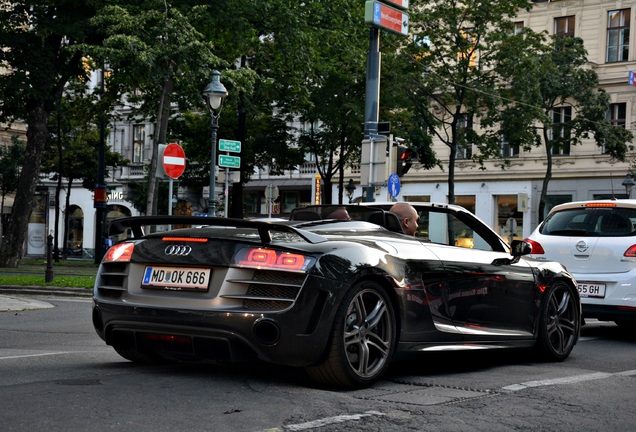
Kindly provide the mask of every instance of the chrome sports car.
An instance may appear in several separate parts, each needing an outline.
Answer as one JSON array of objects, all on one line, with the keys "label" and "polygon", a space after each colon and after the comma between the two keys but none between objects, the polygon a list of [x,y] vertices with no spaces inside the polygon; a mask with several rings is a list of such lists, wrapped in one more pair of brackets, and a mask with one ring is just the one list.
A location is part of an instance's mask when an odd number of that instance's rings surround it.
[{"label": "chrome sports car", "polygon": [[[580,302],[574,279],[559,263],[530,261],[522,256],[530,252],[529,245],[518,241],[511,246],[468,211],[451,205],[417,204],[420,220],[420,237],[402,235],[397,216],[377,206],[345,206],[350,220],[325,219],[337,209],[333,206],[315,206],[295,210],[288,221],[267,222],[234,219],[164,216],[117,219],[110,225],[111,234],[126,233],[131,237],[109,248],[101,263],[94,288],[93,324],[98,334],[124,358],[137,362],[206,360],[235,361],[251,357],[278,364],[304,368],[313,379],[329,385],[348,388],[369,386],[383,374],[396,351],[417,351],[519,347],[534,348],[548,360],[561,361],[568,357],[579,337],[581,321]],[[169,223],[180,228],[143,235],[144,226]]]}]

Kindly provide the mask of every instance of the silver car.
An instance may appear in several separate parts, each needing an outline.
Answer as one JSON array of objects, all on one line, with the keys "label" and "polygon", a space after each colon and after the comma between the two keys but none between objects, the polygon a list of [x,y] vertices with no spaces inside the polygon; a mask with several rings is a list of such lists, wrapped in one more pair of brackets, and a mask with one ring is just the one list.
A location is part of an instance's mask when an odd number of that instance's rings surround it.
[{"label": "silver car", "polygon": [[636,200],[599,200],[566,203],[553,207],[545,221],[525,240],[532,245],[532,257],[541,260],[557,261],[563,264],[576,279],[585,317],[608,321],[614,321],[621,326],[636,328]]}]

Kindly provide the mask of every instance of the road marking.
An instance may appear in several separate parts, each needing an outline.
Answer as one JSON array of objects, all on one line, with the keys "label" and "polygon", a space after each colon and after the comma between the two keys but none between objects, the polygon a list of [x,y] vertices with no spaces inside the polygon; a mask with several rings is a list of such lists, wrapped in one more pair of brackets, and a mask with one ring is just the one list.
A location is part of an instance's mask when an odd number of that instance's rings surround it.
[{"label": "road marking", "polygon": [[[55,355],[60,355],[77,353],[79,352],[74,351],[72,352],[53,352],[49,353],[31,354],[15,356],[12,356],[0,357],[0,360],[15,359],[34,357],[50,356]],[[93,352],[91,351],[85,351],[88,352]]]},{"label": "road marking", "polygon": [[376,411],[368,411],[361,414],[346,415],[334,416],[303,423],[289,425],[285,425],[281,428],[266,429],[264,432],[299,431],[307,430],[343,422],[359,420],[365,417],[376,416],[384,416],[384,413]]},{"label": "road marking", "polygon": [[608,373],[600,372],[580,375],[569,377],[565,377],[545,380],[531,381],[528,382],[510,385],[502,388],[502,390],[511,392],[523,390],[529,388],[563,384],[568,384],[589,381],[609,378],[613,376],[631,376],[636,375],[636,370],[629,370],[631,371],[626,371],[614,373]]}]

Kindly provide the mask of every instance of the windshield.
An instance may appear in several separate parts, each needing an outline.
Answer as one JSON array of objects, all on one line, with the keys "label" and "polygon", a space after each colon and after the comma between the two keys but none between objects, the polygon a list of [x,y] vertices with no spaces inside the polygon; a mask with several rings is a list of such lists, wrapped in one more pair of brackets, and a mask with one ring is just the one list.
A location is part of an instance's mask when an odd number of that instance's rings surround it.
[{"label": "windshield", "polygon": [[547,218],[540,229],[540,233],[545,235],[564,236],[583,236],[598,237],[631,236],[635,235],[634,228],[634,223],[636,223],[636,209],[612,207],[614,208],[583,208],[567,209],[554,213]]}]

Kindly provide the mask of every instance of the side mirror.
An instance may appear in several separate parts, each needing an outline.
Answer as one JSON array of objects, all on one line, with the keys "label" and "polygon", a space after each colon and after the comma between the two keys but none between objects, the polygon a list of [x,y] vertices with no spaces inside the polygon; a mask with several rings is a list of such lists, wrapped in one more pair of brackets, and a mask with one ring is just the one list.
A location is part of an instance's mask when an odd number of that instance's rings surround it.
[{"label": "side mirror", "polygon": [[530,254],[532,251],[532,246],[528,243],[524,241],[520,240],[513,240],[511,244],[511,255],[514,257],[518,257]]}]

